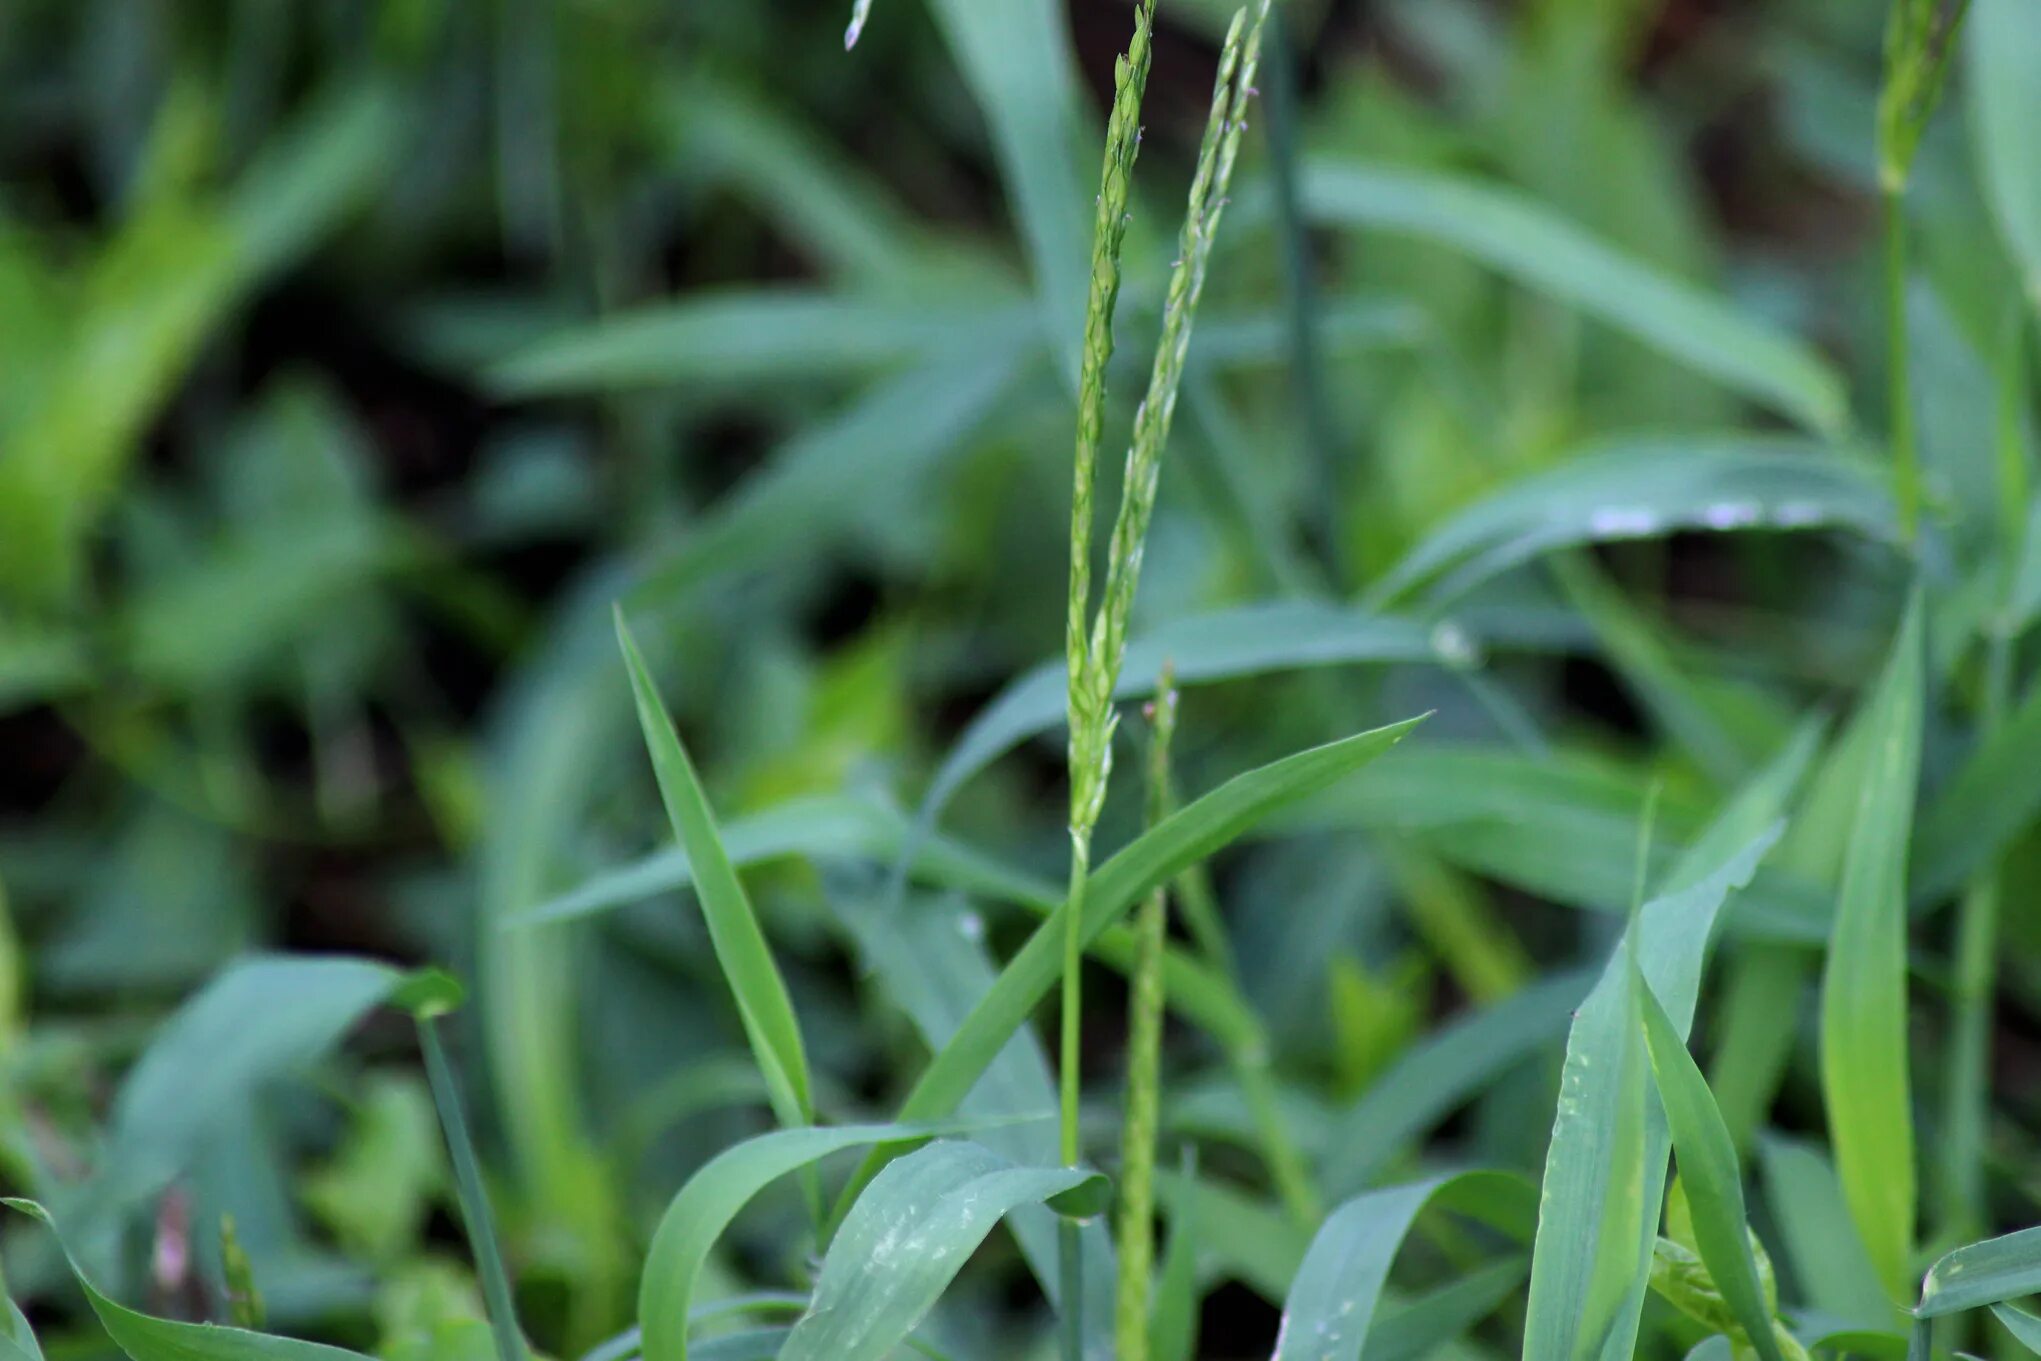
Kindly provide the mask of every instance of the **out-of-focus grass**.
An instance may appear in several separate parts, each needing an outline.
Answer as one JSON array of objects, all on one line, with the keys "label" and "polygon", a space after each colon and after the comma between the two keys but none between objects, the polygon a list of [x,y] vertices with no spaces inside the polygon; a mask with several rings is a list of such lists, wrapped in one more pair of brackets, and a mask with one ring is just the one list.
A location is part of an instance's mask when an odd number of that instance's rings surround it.
[{"label": "out-of-focus grass", "polygon": [[[1231,4],[1165,0],[1125,67],[1135,5],[979,0],[768,6],[524,0],[154,6],[18,0],[0,28],[0,1167],[26,1215],[0,1229],[0,1355],[513,1361],[518,1356],[1025,1356],[1114,1350],[1115,1235],[1155,1220],[1118,1291],[1125,1354],[1412,1358],[2009,1351],[2034,1339],[2035,1219],[2022,1035],[2035,1008],[2037,697],[2026,639],[2041,603],[2031,466],[2041,215],[2029,0],[1899,0],[1887,7],[1288,0],[1251,91],[1228,92],[1193,181]],[[1113,720],[1174,667],[1180,811],[1151,817]],[[401,1011],[446,1009],[446,990],[365,958],[451,966],[475,995],[414,1042]],[[1167,882],[1182,929],[1163,942],[1117,921]],[[1070,511],[1073,431],[1081,497],[1129,507],[1106,547]],[[1054,1063],[1040,1033],[1059,990],[1068,1024]],[[1135,1204],[1103,1212],[1125,1166]]]}]

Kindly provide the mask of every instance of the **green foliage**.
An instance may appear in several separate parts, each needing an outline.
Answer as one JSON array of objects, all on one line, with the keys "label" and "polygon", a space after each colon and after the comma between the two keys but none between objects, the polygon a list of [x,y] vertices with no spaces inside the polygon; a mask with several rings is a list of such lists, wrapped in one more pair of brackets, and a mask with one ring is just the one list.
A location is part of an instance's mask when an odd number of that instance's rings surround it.
[{"label": "green foliage", "polygon": [[[2019,1087],[2035,1017],[2041,523],[2033,473],[2041,218],[2033,143],[2041,17],[2023,0],[1741,7],[1445,0],[1365,6],[1002,0],[793,4],[20,4],[0,32],[0,1169],[11,1195],[0,1360],[377,1357],[384,1361],[843,1357],[1628,1361],[1939,1357],[2041,1349],[2034,1110]],[[1146,783],[1108,777],[1147,732]]]}]

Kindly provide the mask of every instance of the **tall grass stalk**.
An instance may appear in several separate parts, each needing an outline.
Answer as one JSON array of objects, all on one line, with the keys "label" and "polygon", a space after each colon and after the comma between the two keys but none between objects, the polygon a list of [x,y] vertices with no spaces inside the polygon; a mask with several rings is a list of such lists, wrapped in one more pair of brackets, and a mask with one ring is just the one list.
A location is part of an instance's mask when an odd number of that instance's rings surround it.
[{"label": "tall grass stalk", "polygon": [[[1984,1182],[1985,1128],[1988,1119],[1991,1025],[2001,902],[2000,866],[1995,858],[1966,889],[1960,904],[1956,935],[1952,1022],[1947,1044],[1940,1189],[1943,1200],[1943,1231],[1954,1241],[1980,1236],[1986,1229]],[[1998,731],[2012,698],[2018,580],[2027,545],[2026,509],[2031,488],[2021,430],[2022,319],[2015,308],[1999,363],[1997,420],[2000,562],[1998,598],[1987,633],[1978,722],[1980,744],[1989,743]]]},{"label": "tall grass stalk", "polygon": [[[1148,1361],[1150,1296],[1154,1246],[1153,1188],[1160,1105],[1160,1058],[1165,990],[1162,964],[1167,933],[1168,886],[1158,884],[1140,908],[1135,925],[1138,949],[1129,1005],[1126,1100],[1123,1130],[1115,1333],[1117,1361]],[[1170,812],[1169,752],[1178,712],[1173,667],[1165,662],[1155,698],[1147,708],[1151,731],[1146,797],[1146,826],[1156,827]]]},{"label": "tall grass stalk", "polygon": [[1885,41],[1885,74],[1877,112],[1877,153],[1884,236],[1883,294],[1888,344],[1888,407],[1895,493],[1902,533],[1909,543],[1916,539],[1923,497],[1910,394],[1910,350],[1906,321],[1907,250],[1903,201],[1915,153],[1940,94],[1969,0],[1896,0],[1889,12]]},{"label": "tall grass stalk", "polygon": [[[1068,680],[1071,868],[1065,913],[1060,1036],[1060,1153],[1066,1164],[1080,1161],[1082,916],[1092,839],[1110,778],[1112,737],[1118,720],[1112,702],[1123,662],[1134,594],[1196,312],[1246,119],[1269,0],[1237,12],[1226,37],[1162,316],[1161,333],[1145,397],[1136,412],[1098,607],[1093,613],[1090,562],[1096,461],[1103,437],[1106,369],[1113,350],[1112,332],[1132,170],[1140,142],[1139,110],[1150,58],[1151,0],[1138,9],[1135,36],[1118,65],[1099,199],[1080,382],[1071,525],[1071,562],[1066,639]],[[1081,1250],[1075,1224],[1065,1224],[1060,1239],[1065,1355],[1073,1361],[1081,1352]]]}]

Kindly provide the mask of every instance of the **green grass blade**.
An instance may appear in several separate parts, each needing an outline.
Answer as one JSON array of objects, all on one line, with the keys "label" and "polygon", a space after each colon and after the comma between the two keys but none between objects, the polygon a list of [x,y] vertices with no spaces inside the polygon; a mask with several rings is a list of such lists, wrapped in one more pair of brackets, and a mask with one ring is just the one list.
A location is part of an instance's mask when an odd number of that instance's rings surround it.
[{"label": "green grass blade", "polygon": [[1690,434],[1619,438],[1593,445],[1551,468],[1517,477],[1431,531],[1372,591],[1375,603],[1395,601],[1428,584],[1431,599],[1449,599],[1536,557],[1565,548],[1671,535],[1683,531],[1740,532],[1843,528],[1877,541],[1897,542],[1898,528],[1891,497],[1882,480],[1823,442],[1786,437],[1696,432]]},{"label": "green grass blade", "polygon": [[491,387],[507,395],[526,398],[626,391],[683,384],[709,388],[823,381],[878,373],[910,360],[925,360],[988,337],[1002,338],[1017,351],[1033,342],[1032,319],[1013,305],[909,302],[785,288],[696,293],[666,304],[636,309],[543,337],[494,364],[485,377]]},{"label": "green grass blade", "polygon": [[2041,123],[2041,95],[2030,76],[2041,62],[2041,16],[2021,0],[1972,0],[1967,41],[1971,134],[1986,196],[2011,254],[2023,274],[2030,303],[2041,311],[2041,172],[2031,152],[2032,129]]},{"label": "green grass blade", "polygon": [[895,1124],[783,1129],[755,1137],[720,1153],[693,1174],[674,1197],[660,1219],[648,1250],[638,1302],[644,1361],[686,1361],[689,1351],[686,1335],[696,1282],[717,1239],[748,1203],[770,1183],[808,1167],[830,1154],[879,1142],[924,1138],[937,1131]]},{"label": "green grass blade", "polygon": [[980,423],[1012,382],[1019,356],[1009,348],[976,343],[885,381],[841,414],[788,440],[762,469],[694,525],[675,548],[649,561],[632,593],[633,603],[666,604],[710,577],[779,560],[797,544],[805,555],[844,531],[861,508],[891,487],[913,482],[923,468],[960,444]]},{"label": "green grass blade", "polygon": [[1676,1027],[1641,976],[1632,979],[1640,1004],[1647,1047],[1691,1214],[1695,1244],[1704,1265],[1751,1345],[1765,1361],[1783,1361],[1758,1265],[1751,1247],[1740,1165],[1731,1136],[1704,1078]]},{"label": "green grass blade", "polygon": [[1079,154],[1080,101],[1073,50],[1062,5],[1045,0],[937,0],[929,6],[989,127],[1007,196],[1032,267],[1044,332],[1054,338],[1072,380],[1076,377],[1088,278],[1089,187]]},{"label": "green grass blade", "polygon": [[1214,1275],[1236,1279],[1273,1303],[1281,1302],[1310,1248],[1309,1232],[1296,1226],[1281,1209],[1230,1183],[1173,1169],[1158,1172],[1157,1196],[1173,1218],[1194,1218],[1204,1234],[1203,1267]]},{"label": "green grass blade", "polygon": [[[911,839],[910,823],[904,815],[880,801],[848,795],[802,796],[731,820],[721,828],[725,850],[734,869],[790,857],[886,863],[902,853]],[[1063,887],[1005,864],[963,842],[936,834],[917,838],[910,876],[976,897],[1052,911],[1063,899]],[[563,894],[509,919],[505,927],[534,926],[596,915],[693,885],[693,872],[684,849],[674,847],[603,872]]]},{"label": "green grass blade", "polygon": [[[1299,753],[1235,778],[1176,813],[1109,860],[1092,875],[1084,896],[1083,939],[1088,943],[1116,921],[1147,892],[1219,850],[1270,814],[1347,776],[1395,745],[1420,720],[1408,720]],[[1054,987],[1060,971],[1065,906],[1041,924],[921,1075],[901,1107],[901,1121],[922,1121],[950,1114],[1001,1049]],[[854,1190],[879,1164],[875,1157],[853,1182]]]},{"label": "green grass blade", "polygon": [[1816,1149],[1784,1138],[1766,1137],[1760,1144],[1766,1197],[1786,1251],[1786,1259],[1805,1294],[1805,1304],[1865,1331],[1891,1327],[1890,1305],[1842,1196],[1841,1186],[1832,1166]]},{"label": "green grass blade", "polygon": [[1923,808],[1918,828],[1918,866],[1910,880],[1910,896],[1916,901],[1940,899],[1952,893],[1991,863],[2029,826],[2041,808],[2041,783],[2026,777],[2041,763],[2041,684],[2036,684],[1998,728],[1976,747]]},{"label": "green grass blade", "polygon": [[906,1339],[999,1220],[1018,1207],[1103,1188],[1103,1178],[1082,1168],[1020,1167],[979,1144],[942,1139],[893,1162],[861,1193],[822,1263],[810,1310],[795,1326],[780,1355],[781,1361],[881,1361]]},{"label": "green grass blade", "polygon": [[1168,1236],[1152,1296],[1152,1306],[1147,1343],[1149,1354],[1156,1361],[1192,1361],[1197,1344],[1200,1299],[1199,1262],[1202,1233],[1193,1208],[1170,1219]]},{"label": "green grass blade", "polygon": [[[853,934],[862,963],[892,1003],[904,1011],[931,1052],[941,1051],[995,981],[994,966],[964,913],[911,898],[896,905],[838,900],[831,905]],[[1049,1165],[1058,1159],[1057,1129],[1045,1117],[1057,1107],[1057,1089],[1047,1057],[1032,1030],[1018,1029],[956,1108],[959,1116],[970,1119],[1007,1117],[1015,1122],[974,1133],[974,1140],[1017,1163]],[[1113,1244],[1103,1221],[1077,1226],[1083,1241],[1083,1314],[1089,1351],[1109,1346],[1115,1271]],[[1051,1302],[1061,1302],[1056,1239],[1063,1221],[1043,1207],[1022,1206],[1006,1219],[1028,1266]]]},{"label": "green grass blade", "polygon": [[236,184],[226,210],[237,247],[237,268],[249,282],[286,265],[351,210],[363,204],[372,188],[389,173],[408,134],[404,101],[383,84],[354,82],[320,98],[295,124],[265,147]]},{"label": "green grass blade", "polygon": [[[359,1352],[222,1326],[165,1320],[127,1308],[102,1293],[66,1247],[70,1269],[108,1335],[132,1361],[368,1361]],[[0,1203],[39,1220],[54,1233],[60,1232],[50,1213],[34,1201],[9,1198]]]},{"label": "green grass blade", "polygon": [[616,612],[616,627],[634,693],[642,731],[674,833],[694,869],[696,887],[717,958],[731,990],[779,1120],[789,1126],[813,1121],[813,1105],[806,1059],[794,1007],[749,900],[724,848],[714,814],[619,607]]},{"label": "green grass blade", "polygon": [[[1242,678],[1303,667],[1380,662],[1447,661],[1429,624],[1307,602],[1266,602],[1175,621],[1128,643],[1115,698],[1147,698],[1164,661],[1174,664],[1178,686]],[[920,818],[931,826],[943,805],[964,782],[1025,739],[1061,725],[1067,717],[1067,670],[1061,661],[1038,665],[1010,684],[971,720],[939,767],[924,798]]]},{"label": "green grass blade", "polygon": [[1990,1309],[1993,1315],[2021,1345],[2031,1352],[2041,1355],[2041,1318],[2021,1309],[2005,1304],[1993,1304]]},{"label": "green grass blade", "polygon": [[429,1082],[454,1171],[459,1204],[485,1298],[499,1361],[525,1361],[530,1354],[517,1319],[513,1292],[495,1228],[492,1210],[453,1071],[440,1040],[435,1016],[421,1010],[416,1021]]},{"label": "green grass blade", "polygon": [[1373,228],[1421,236],[1461,250],[1512,279],[1579,309],[1816,431],[1832,433],[1845,426],[1847,413],[1843,380],[1812,348],[1709,294],[1641,263],[1543,206],[1513,192],[1464,179],[1318,158],[1304,168],[1303,193],[1308,212],[1325,225]]},{"label": "green grass blade", "polygon": [[2041,1228],[2031,1228],[1957,1248],[1938,1259],[1923,1278],[1916,1314],[1923,1320],[2014,1299],[2041,1292]]},{"label": "green grass blade", "polygon": [[1372,1191],[1352,1199],[1334,1211],[1315,1236],[1286,1298],[1274,1361],[1359,1361],[1392,1263],[1418,1213],[1434,1203],[1477,1216],[1526,1239],[1537,1219],[1536,1195],[1529,1182],[1511,1173],[1474,1172]]},{"label": "green grass blade", "polygon": [[1368,1336],[1364,1354],[1368,1361],[1416,1361],[1438,1354],[1440,1348],[1488,1316],[1517,1290],[1527,1275],[1528,1258],[1519,1253],[1478,1267],[1461,1279],[1380,1315]]},{"label": "green grass blade", "polygon": [[407,980],[403,973],[372,961],[340,957],[255,956],[228,966],[164,1024],[125,1078],[115,1100],[100,1172],[67,1202],[76,1243],[96,1268],[103,1234],[122,1213],[160,1192],[188,1168],[220,1121],[271,1079],[303,1068],[331,1050],[370,1009],[390,999]]},{"label": "green grass blade", "polygon": [[[1525,1330],[1525,1356],[1533,1361],[1570,1361],[1587,1356],[1628,1356],[1634,1340],[1664,1177],[1667,1137],[1648,1117],[1646,1055],[1637,1027],[1630,954],[1680,1030],[1691,1024],[1703,963],[1715,921],[1729,893],[1747,883],[1777,834],[1772,828],[1718,859],[1704,874],[1699,865],[1675,869],[1674,880],[1688,885],[1654,899],[1640,910],[1575,1019],[1568,1041],[1558,1109],[1547,1154]],[[1740,824],[1752,806],[1783,796],[1771,770],[1723,816],[1725,825]]]},{"label": "green grass blade", "polygon": [[1910,1294],[1915,1205],[1914,1143],[1908,1083],[1905,870],[1917,781],[1923,705],[1922,607],[1917,593],[1906,609],[1889,662],[1860,719],[1872,754],[1860,788],[1843,865],[1835,923],[1822,981],[1821,1074],[1829,1127],[1845,1197],[1888,1295],[1897,1303]]},{"label": "green grass blade", "polygon": [[1560,1039],[1594,979],[1585,971],[1570,971],[1532,984],[1502,1001],[1448,1025],[1417,1042],[1378,1077],[1351,1106],[1336,1116],[1326,1136],[1322,1176],[1329,1195],[1351,1195],[1367,1184],[1407,1145],[1537,1049]]},{"label": "green grass blade", "polygon": [[8,1361],[45,1361],[40,1342],[28,1320],[19,1307],[11,1298],[0,1297],[0,1304],[4,1304],[4,1310],[0,1310],[0,1354]]}]

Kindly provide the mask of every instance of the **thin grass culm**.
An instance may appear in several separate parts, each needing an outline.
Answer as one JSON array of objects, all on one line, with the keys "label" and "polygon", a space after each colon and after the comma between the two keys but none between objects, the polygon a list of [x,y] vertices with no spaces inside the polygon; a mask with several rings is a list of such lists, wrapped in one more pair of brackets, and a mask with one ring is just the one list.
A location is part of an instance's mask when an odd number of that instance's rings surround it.
[{"label": "thin grass culm", "polygon": [[1910,350],[1906,312],[1907,249],[1904,201],[1916,151],[1944,84],[1951,54],[1968,7],[1968,0],[1896,0],[1889,12],[1885,41],[1885,72],[1877,113],[1878,176],[1884,221],[1883,286],[1888,345],[1888,410],[1895,496],[1902,534],[1911,543],[1917,536],[1923,493],[1912,407]]},{"label": "thin grass culm", "polygon": [[[1153,1185],[1160,1117],[1161,1053],[1165,991],[1163,964],[1168,918],[1168,885],[1158,885],[1141,905],[1135,925],[1138,953],[1131,983],[1127,1051],[1126,1103],[1123,1130],[1114,1353],[1118,1361],[1147,1361],[1149,1352],[1154,1231]],[[1155,698],[1147,707],[1150,729],[1145,822],[1152,829],[1171,812],[1169,764],[1178,706],[1172,665],[1164,663]]]},{"label": "thin grass culm", "polygon": [[[1067,639],[1071,866],[1064,920],[1060,1052],[1060,1156],[1067,1165],[1080,1162],[1082,920],[1092,838],[1108,788],[1116,715],[1113,709],[1143,550],[1196,312],[1246,119],[1269,0],[1236,13],[1226,37],[1162,316],[1161,333],[1145,397],[1135,416],[1099,607],[1092,612],[1091,556],[1095,473],[1105,418],[1106,389],[1132,172],[1141,139],[1139,112],[1149,66],[1153,2],[1138,8],[1134,38],[1118,65],[1098,206],[1080,378],[1071,524],[1071,560]],[[1075,1224],[1065,1221],[1059,1239],[1064,1356],[1075,1361],[1082,1351],[1081,1245]]]}]

